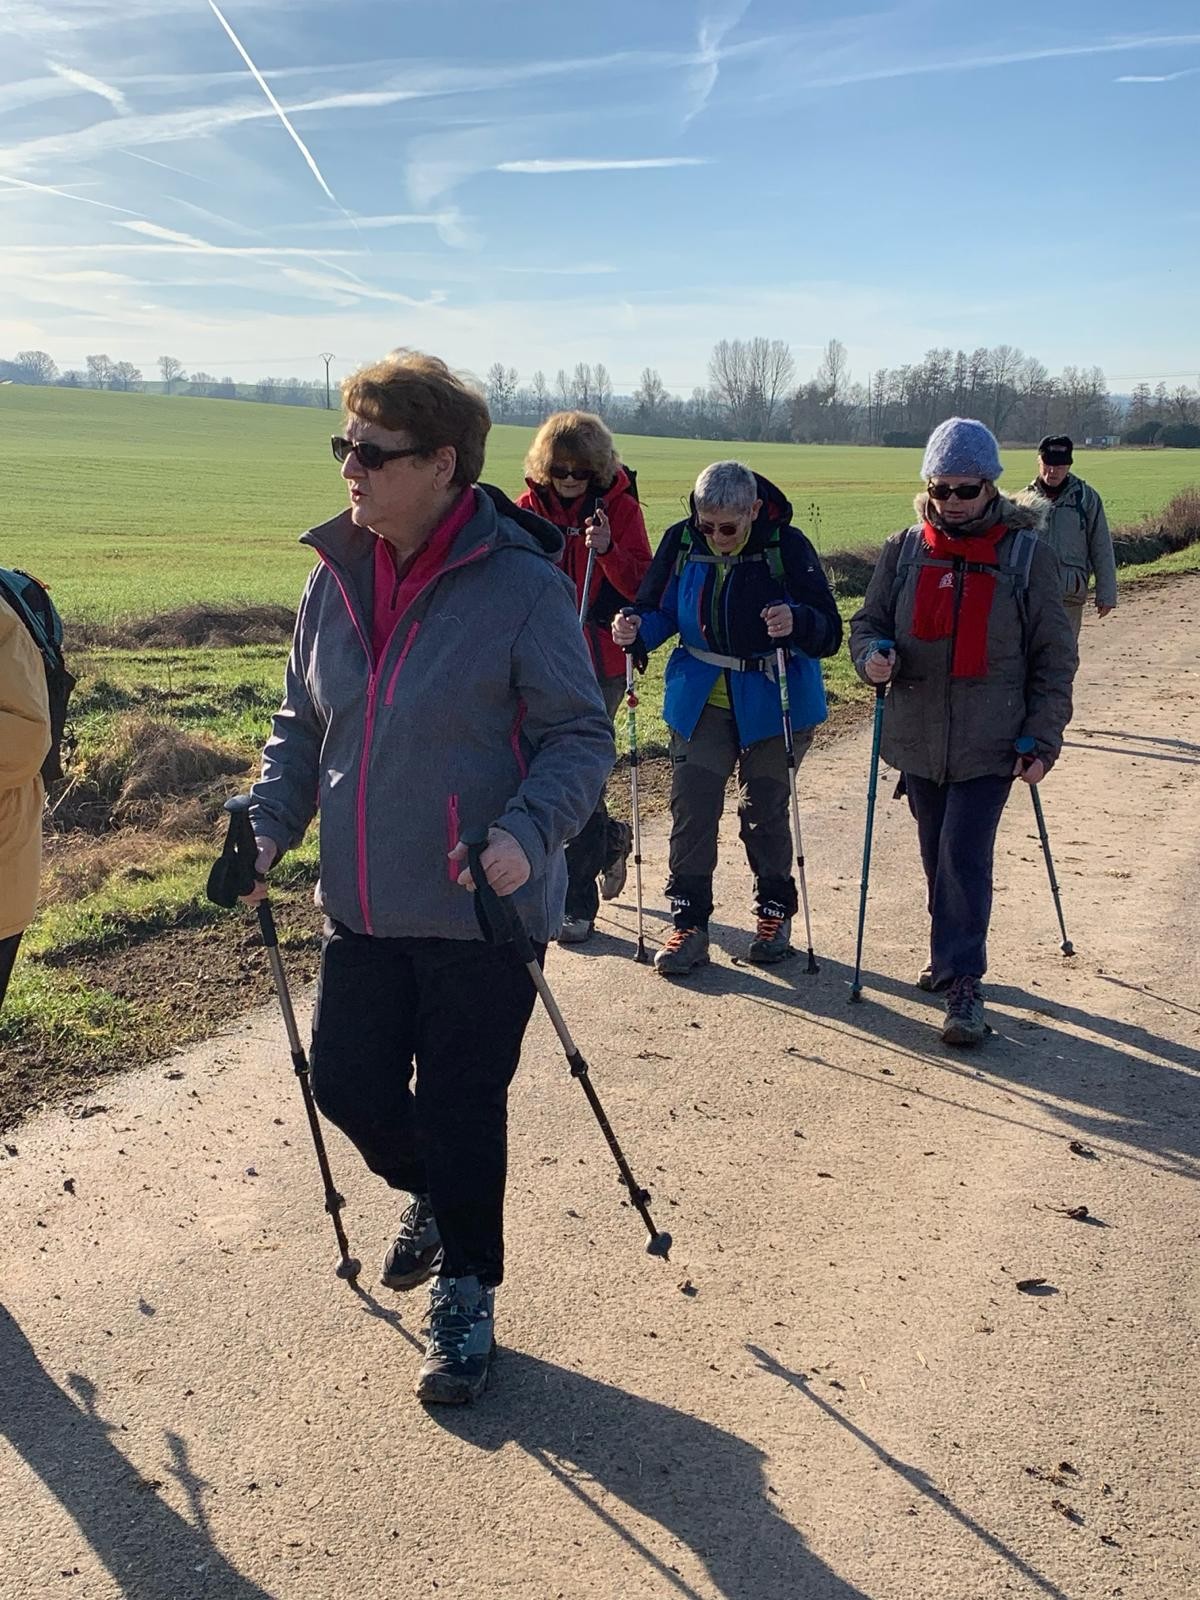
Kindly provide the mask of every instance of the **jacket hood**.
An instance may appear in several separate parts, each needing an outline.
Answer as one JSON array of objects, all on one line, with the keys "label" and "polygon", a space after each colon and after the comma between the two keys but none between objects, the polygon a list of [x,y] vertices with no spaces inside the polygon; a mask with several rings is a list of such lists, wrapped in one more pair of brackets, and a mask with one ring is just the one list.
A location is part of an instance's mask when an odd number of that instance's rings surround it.
[{"label": "jacket hood", "polygon": [[[1043,528],[1049,503],[1036,496],[1031,504],[1026,492],[1013,497],[999,494],[991,504],[985,517],[973,520],[954,529],[944,529],[949,535],[970,536],[980,531],[985,526],[991,528],[998,519],[1010,531],[1025,529],[1039,530]],[[930,501],[927,492],[921,491],[914,498],[914,508],[923,522],[927,520],[938,526],[930,512]]]},{"label": "jacket hood", "polygon": [[[748,540],[740,554],[747,555],[759,553],[778,530],[791,524],[793,508],[791,503],[780,489],[762,475],[755,471],[756,497],[763,503],[752,526]],[[698,529],[694,492],[689,497],[690,519],[695,543],[713,553],[708,543]]]},{"label": "jacket hood", "polygon": [[[518,507],[501,490],[490,485],[478,484],[473,487],[476,508],[455,541],[450,553],[451,562],[483,546],[492,548],[522,548],[556,563],[561,557],[564,541],[561,531],[545,518]],[[299,542],[313,547],[320,553],[349,568],[368,558],[373,558],[375,534],[354,524],[348,509],[302,535]]]}]

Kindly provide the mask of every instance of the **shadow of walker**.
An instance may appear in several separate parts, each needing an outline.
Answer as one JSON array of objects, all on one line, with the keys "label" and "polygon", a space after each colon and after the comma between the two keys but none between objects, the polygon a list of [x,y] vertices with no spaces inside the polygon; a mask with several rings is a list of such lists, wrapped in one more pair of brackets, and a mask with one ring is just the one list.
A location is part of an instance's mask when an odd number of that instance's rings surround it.
[{"label": "shadow of walker", "polygon": [[[95,1386],[76,1373],[69,1382],[84,1403],[82,1410],[46,1372],[14,1317],[0,1305],[0,1432],[74,1521],[127,1600],[272,1600],[271,1593],[237,1572],[212,1540],[200,1516],[194,1527],[161,1499],[108,1437],[113,1428],[95,1411]],[[186,1471],[186,1447],[178,1435],[168,1437],[177,1473],[194,1507],[202,1484]]]},{"label": "shadow of walker", "polygon": [[[700,1593],[670,1561],[671,1544],[682,1543],[703,1564],[709,1582],[727,1600],[870,1600],[864,1592],[839,1577],[809,1549],[800,1533],[767,1498],[763,1452],[748,1442],[694,1416],[518,1352],[500,1350],[493,1388],[477,1408],[430,1408],[431,1418],[464,1442],[488,1452],[515,1442],[634,1554],[661,1583],[661,1593],[700,1598]],[[655,1550],[622,1513],[622,1508],[658,1525],[666,1536]]]}]

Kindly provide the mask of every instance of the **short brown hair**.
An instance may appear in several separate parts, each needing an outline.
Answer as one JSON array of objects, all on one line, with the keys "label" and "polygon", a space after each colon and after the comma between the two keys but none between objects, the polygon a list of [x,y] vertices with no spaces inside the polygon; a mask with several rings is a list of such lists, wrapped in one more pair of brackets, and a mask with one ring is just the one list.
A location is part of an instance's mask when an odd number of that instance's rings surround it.
[{"label": "short brown hair", "polygon": [[345,411],[389,430],[407,432],[418,449],[431,453],[446,445],[455,448],[457,459],[453,482],[465,486],[477,481],[483,468],[486,438],[492,423],[485,399],[438,358],[416,351],[398,350],[344,379],[340,390]]},{"label": "short brown hair", "polygon": [[526,477],[544,487],[551,483],[550,468],[555,459],[568,460],[573,464],[584,466],[602,488],[610,487],[621,464],[610,431],[599,416],[581,411],[563,411],[552,414],[539,429],[527,454],[524,468]]}]

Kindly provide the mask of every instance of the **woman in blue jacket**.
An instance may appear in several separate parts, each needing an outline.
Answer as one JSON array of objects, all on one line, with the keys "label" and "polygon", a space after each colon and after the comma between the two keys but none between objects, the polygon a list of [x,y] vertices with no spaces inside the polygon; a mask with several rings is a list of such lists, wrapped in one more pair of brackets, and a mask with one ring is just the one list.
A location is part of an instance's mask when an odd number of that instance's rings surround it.
[{"label": "woman in blue jacket", "polygon": [[723,461],[706,467],[695,483],[689,518],[667,530],[635,606],[614,618],[613,637],[620,646],[646,654],[676,634],[680,636],[665,673],[664,718],[672,733],[672,824],[667,895],[673,907],[674,931],[654,963],[663,975],[683,975],[709,960],[708,922],[713,908],[712,884],[726,783],[738,770],[740,832],[755,881],[756,931],[749,958],[767,964],[790,956],[791,919],[798,906],[789,823],[789,792],[779,687],[775,679],[776,649],[785,648],[797,760],[827,713],[819,659],[834,655],[841,645],[842,621],[816,554],[806,536],[791,524],[792,506],[775,486],[737,461]]}]

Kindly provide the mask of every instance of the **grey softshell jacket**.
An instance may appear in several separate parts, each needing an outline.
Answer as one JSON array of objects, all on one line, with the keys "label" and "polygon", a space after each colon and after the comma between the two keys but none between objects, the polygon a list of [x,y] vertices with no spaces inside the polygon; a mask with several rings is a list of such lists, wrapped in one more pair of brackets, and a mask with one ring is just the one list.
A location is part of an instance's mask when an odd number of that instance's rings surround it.
[{"label": "grey softshell jacket", "polygon": [[598,801],[615,756],[612,731],[578,623],[571,586],[556,564],[563,538],[549,523],[513,506],[499,491],[475,487],[475,509],[440,568],[401,616],[377,664],[370,655],[375,535],[342,514],[302,536],[321,558],[308,581],[297,615],[283,698],[252,794],[254,830],[286,849],[298,843],[319,809],[321,818],[319,903],[328,915],[359,934],[480,939],[471,894],[459,887],[447,854],[466,830],[498,825],[515,837],[532,865],[531,880],[512,898],[534,940],[553,938],[561,922],[566,884],[563,844],[580,831]]},{"label": "grey softshell jacket", "polygon": [[1083,605],[1086,601],[1091,577],[1095,576],[1097,604],[1115,606],[1118,600],[1115,551],[1102,500],[1095,488],[1070,473],[1057,500],[1042,493],[1036,481],[1015,498],[1033,509],[1041,516],[1041,535],[1058,556],[1062,572],[1064,599],[1071,604]]}]

